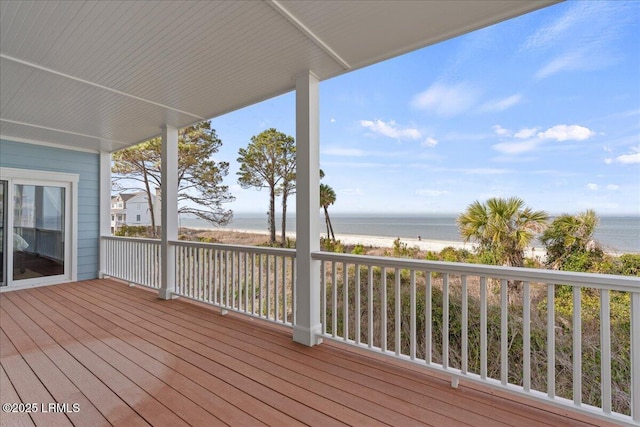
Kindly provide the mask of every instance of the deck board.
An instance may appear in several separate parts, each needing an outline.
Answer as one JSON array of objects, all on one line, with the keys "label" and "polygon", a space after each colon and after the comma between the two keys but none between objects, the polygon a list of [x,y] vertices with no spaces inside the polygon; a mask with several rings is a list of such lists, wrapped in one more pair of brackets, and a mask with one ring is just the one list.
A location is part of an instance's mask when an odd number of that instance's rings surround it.
[{"label": "deck board", "polygon": [[[54,402],[53,397],[43,385],[22,356],[13,345],[7,336],[4,331],[0,331],[0,357],[3,361],[3,366],[11,382],[23,403],[28,404],[35,403],[39,404],[44,403]],[[60,426],[68,426],[72,425],[66,415],[61,413],[44,414],[36,409],[34,412],[28,412],[31,418],[37,426],[55,425]]]},{"label": "deck board", "polygon": [[[240,388],[243,392],[263,401],[268,405],[292,416],[304,419],[319,425],[337,423],[335,419],[324,413],[316,411],[283,394],[268,383],[264,385],[264,376],[259,372],[249,372],[250,376],[240,374],[232,368],[249,371],[229,357],[217,359],[209,358],[191,349],[192,342],[173,332],[167,332],[155,327],[152,322],[114,306],[112,301],[105,302],[93,297],[92,293],[86,295],[84,300],[75,295],[76,291],[71,289],[66,296],[70,302],[78,302],[90,305],[92,310],[140,337],[165,350],[172,355],[204,370],[233,386]],[[146,324],[150,329],[143,329],[139,324]],[[221,361],[228,362],[231,366],[226,365]],[[250,406],[245,410],[251,410]]]},{"label": "deck board", "polygon": [[3,414],[0,425],[149,425],[356,425],[511,426],[580,425],[604,425],[601,421],[568,411],[517,398],[508,398],[475,386],[463,386],[453,390],[446,380],[424,370],[334,343],[327,343],[310,348],[292,342],[290,331],[285,328],[232,314],[222,316],[217,310],[184,300],[162,301],[155,293],[112,280],[95,280],[69,284],[0,293],[0,380],[1,401],[78,402],[82,410],[73,414]]},{"label": "deck board", "polygon": [[[193,351],[211,358],[223,360],[225,364],[241,374],[252,378],[287,394],[297,396],[299,401],[322,412],[352,419],[357,423],[371,423],[373,419],[382,423],[406,425],[416,421],[398,411],[388,410],[373,400],[368,400],[332,387],[311,377],[301,374],[286,361],[282,364],[272,363],[273,353],[261,349],[253,345],[254,354],[239,349],[236,342],[231,340],[216,339],[216,336],[193,331],[189,328],[165,320],[156,315],[154,322],[139,322],[138,326],[145,326],[149,332],[162,334],[169,330],[178,336],[169,337],[177,341],[188,340]],[[308,392],[317,395],[308,397]],[[426,423],[428,419],[418,419]]]},{"label": "deck board", "polygon": [[[106,345],[97,337],[90,335],[89,331],[75,324],[70,318],[66,317],[70,311],[65,307],[58,304],[55,308],[49,304],[45,304],[34,298],[29,298],[34,306],[39,309],[42,314],[59,325],[66,332],[75,337],[77,341],[102,360],[99,360],[92,356],[89,360],[95,361],[104,371],[120,380],[124,387],[131,388],[133,392],[137,394],[144,390],[158,402],[149,399],[149,411],[154,411],[154,418],[149,418],[150,422],[155,423],[160,420],[168,425],[179,425],[181,419],[189,425],[201,425],[211,420],[211,416],[203,408],[170,387]],[[127,384],[124,378],[125,378],[136,386]],[[119,372],[123,377],[119,377],[115,371]],[[173,413],[180,418],[174,417]]]},{"label": "deck board", "polygon": [[15,349],[19,352],[42,383],[51,394],[53,402],[69,404],[78,403],[83,409],[82,415],[72,410],[66,414],[72,423],[89,422],[94,426],[101,426],[108,425],[107,421],[79,390],[58,368],[14,320],[2,312],[0,318],[3,328]]},{"label": "deck board", "polygon": [[[14,293],[7,294],[9,299],[15,302],[21,302],[20,307],[29,317],[53,339],[62,345],[67,352],[85,367],[94,376],[120,397],[121,401],[129,405],[150,424],[155,425],[188,425],[168,409],[157,401],[153,394],[149,394],[120,372],[83,345],[80,340],[82,336],[76,337],[66,332],[65,327],[70,326],[59,316],[47,317],[37,310],[40,309],[46,310],[46,306],[36,298],[30,295],[31,291],[21,292],[19,296]],[[36,401],[54,402],[51,398],[47,400],[36,399]],[[101,394],[96,398],[101,399]],[[121,410],[118,406],[116,410]]]},{"label": "deck board", "polygon": [[[75,317],[86,329],[91,329],[94,336],[112,348],[136,363],[139,367],[153,374],[158,378],[164,378],[167,384],[179,391],[196,402],[227,423],[233,425],[253,425],[260,424],[260,418],[254,418],[239,409],[235,410],[224,400],[209,391],[222,390],[224,394],[231,394],[234,390],[221,382],[205,381],[206,388],[189,378],[203,378],[207,373],[191,365],[179,364],[167,357],[167,353],[160,347],[153,346],[143,339],[121,328],[91,311],[79,306],[68,304],[69,308],[83,317]],[[270,418],[273,423],[286,422],[290,424],[291,419],[271,416],[274,411],[266,411],[262,410],[257,413]],[[239,402],[242,406],[255,408],[257,403],[248,398],[244,395],[236,393],[240,397]],[[56,300],[66,298],[49,295],[55,297],[47,300],[54,308],[60,307]],[[160,362],[164,361],[167,365]]]},{"label": "deck board", "polygon": [[[354,408],[361,406],[360,410],[372,417],[381,416],[381,421],[396,424],[403,424],[418,421],[425,424],[442,425],[440,424],[457,425],[456,421],[477,426],[484,425],[501,425],[498,420],[468,412],[460,417],[455,411],[456,407],[438,399],[429,399],[429,395],[424,393],[419,394],[399,387],[395,388],[396,397],[386,394],[379,387],[379,382],[361,373],[361,366],[355,371],[343,368],[334,362],[342,363],[330,354],[320,359],[311,357],[307,354],[289,350],[291,338],[285,334],[276,334],[266,341],[258,329],[253,336],[248,335],[249,331],[235,332],[231,329],[221,327],[210,321],[211,311],[206,309],[202,317],[193,315],[194,311],[175,313],[166,313],[162,303],[157,303],[157,299],[150,300],[146,298],[136,301],[123,296],[112,297],[136,311],[143,311],[157,319],[164,319],[188,329],[197,323],[200,336],[192,338],[202,343],[217,341],[234,347],[234,351],[239,351],[244,355],[252,354],[259,358],[257,363],[264,360],[270,372],[286,369],[304,373],[308,377],[299,382],[319,381],[331,388],[326,393]],[[402,413],[394,419],[384,418],[390,414],[384,412],[383,408]],[[430,412],[423,411],[425,400],[436,404],[429,406]],[[348,393],[360,397],[360,402],[349,398]],[[383,390],[395,386],[386,383]],[[428,390],[439,394],[442,390]],[[362,387],[353,388],[354,383]],[[243,358],[250,363],[250,358]],[[445,390],[451,388],[446,385]],[[362,402],[363,398],[369,402]],[[410,416],[404,418],[402,414]]]},{"label": "deck board", "polygon": [[[34,323],[21,310],[10,303],[8,298],[0,296],[0,305],[8,311],[15,307],[14,314],[22,329],[39,345],[42,350],[56,365],[78,388],[85,396],[105,417],[112,424],[139,426],[149,426],[140,416],[127,405],[112,391],[97,378],[86,367],[81,364],[59,344]],[[0,324],[4,329],[4,324]]]},{"label": "deck board", "polygon": [[[22,412],[8,412],[2,411],[0,414],[0,425],[9,425],[19,427],[30,427],[35,426],[29,414]],[[14,403],[21,402],[20,398],[2,366],[0,366],[0,376],[1,396],[0,401],[3,403],[7,402]]]}]

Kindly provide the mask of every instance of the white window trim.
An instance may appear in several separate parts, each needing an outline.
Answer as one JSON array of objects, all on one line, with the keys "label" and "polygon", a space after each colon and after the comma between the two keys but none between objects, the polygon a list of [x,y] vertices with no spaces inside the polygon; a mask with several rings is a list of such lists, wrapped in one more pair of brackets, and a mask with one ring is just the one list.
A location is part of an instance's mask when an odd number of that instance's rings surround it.
[{"label": "white window trim", "polygon": [[[14,284],[12,274],[7,274],[7,286],[3,286],[0,291],[4,291],[55,284],[77,281],[77,223],[78,201],[78,186],[79,178],[78,174],[0,167],[0,180],[8,180],[8,192],[9,202],[13,196],[14,184],[41,185],[58,185],[68,189],[68,203],[69,209],[65,209],[65,228],[69,233],[67,241],[71,242],[65,252],[65,271],[64,275],[21,280]],[[10,208],[8,213],[7,230],[13,230],[13,215]],[[6,268],[7,272],[13,271],[13,257],[7,256],[7,263]],[[7,232],[7,248],[13,248],[13,233]]]}]

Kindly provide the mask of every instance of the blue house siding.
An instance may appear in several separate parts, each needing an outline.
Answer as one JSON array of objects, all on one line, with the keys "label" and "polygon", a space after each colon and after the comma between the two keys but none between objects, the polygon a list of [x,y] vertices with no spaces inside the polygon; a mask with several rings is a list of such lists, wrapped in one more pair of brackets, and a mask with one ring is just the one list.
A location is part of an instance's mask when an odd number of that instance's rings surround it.
[{"label": "blue house siding", "polygon": [[78,264],[77,268],[78,280],[96,279],[99,268],[99,200],[100,191],[99,182],[99,154],[68,150],[63,149],[18,142],[1,139],[0,144],[0,166],[4,167],[66,173],[79,174],[78,193],[78,213],[77,234]]}]

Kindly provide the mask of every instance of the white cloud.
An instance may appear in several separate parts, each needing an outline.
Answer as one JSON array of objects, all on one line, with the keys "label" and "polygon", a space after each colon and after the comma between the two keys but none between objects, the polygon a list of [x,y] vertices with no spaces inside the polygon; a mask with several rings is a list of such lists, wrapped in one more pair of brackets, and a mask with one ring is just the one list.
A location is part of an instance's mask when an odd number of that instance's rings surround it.
[{"label": "white cloud", "polygon": [[[504,154],[510,155],[514,155],[532,151],[540,145],[546,140],[566,141],[571,140],[582,141],[596,134],[592,131],[585,127],[577,125],[556,125],[543,132],[538,132],[538,128],[522,128],[512,136],[518,140],[502,142],[492,145],[493,149]],[[497,125],[492,127],[496,133],[501,136],[511,136],[511,131]]]},{"label": "white cloud", "polygon": [[423,189],[420,189],[416,190],[415,194],[419,196],[433,197],[437,197],[439,196],[448,194],[449,192],[445,190],[439,190]]},{"label": "white cloud", "polygon": [[530,172],[534,175],[544,175],[562,177],[566,177],[577,176],[578,174],[574,172],[561,171],[555,170],[539,170]]},{"label": "white cloud", "polygon": [[590,183],[586,185],[589,190],[595,191],[599,190],[604,189],[612,191],[616,191],[620,189],[620,186],[615,184],[609,184],[605,186],[601,186],[597,184],[593,183]]},{"label": "white cloud", "polygon": [[506,169],[488,168],[473,168],[471,169],[461,169],[460,171],[467,174],[478,175],[499,175],[504,174],[512,172]]},{"label": "white cloud", "polygon": [[533,137],[536,133],[538,129],[536,128],[523,128],[514,134],[514,137],[520,139],[525,139]]},{"label": "white cloud", "polygon": [[544,49],[558,42],[558,39],[563,36],[566,32],[570,31],[572,27],[579,23],[582,17],[582,14],[575,7],[562,16],[550,23],[540,28],[525,41],[523,48],[527,50]]},{"label": "white cloud", "polygon": [[[396,122],[392,120],[387,122],[380,120],[370,121],[372,120],[361,120],[360,125],[377,134],[396,139],[417,140],[421,139],[424,137],[418,129],[410,127],[402,128],[398,126]],[[420,143],[424,147],[435,147],[439,142],[436,138],[429,136]]]},{"label": "white cloud", "polygon": [[529,163],[534,162],[539,159],[534,156],[527,156],[529,157],[521,156],[517,157],[509,154],[505,154],[491,158],[491,162],[502,163],[511,163],[509,164],[518,163]]},{"label": "white cloud", "polygon": [[532,137],[536,135],[538,128],[525,128],[521,129],[514,134],[511,130],[504,128],[499,125],[494,125],[492,128],[498,136],[512,136],[519,139],[527,139]]},{"label": "white cloud", "polygon": [[640,145],[631,147],[631,153],[627,154],[620,155],[614,158],[605,158],[605,164],[611,164],[615,162],[623,164],[640,164]]},{"label": "white cloud", "polygon": [[379,120],[372,121],[368,120],[361,120],[360,122],[361,126],[365,127],[375,133],[395,139],[410,139],[415,140],[423,138],[421,134],[416,128],[399,128],[393,120],[386,122]]},{"label": "white cloud", "polygon": [[640,152],[636,153],[623,155],[617,157],[615,160],[619,163],[628,164],[640,164]]},{"label": "white cloud", "polygon": [[442,83],[434,83],[425,91],[415,95],[411,103],[412,108],[430,111],[441,116],[454,116],[468,110],[475,105],[480,94],[478,89],[467,83],[462,82],[454,85],[446,85]]},{"label": "white cloud", "polygon": [[330,123],[335,123],[336,121],[336,119],[335,118],[331,118],[330,121]]},{"label": "white cloud", "polygon": [[542,139],[554,139],[560,142],[570,140],[582,141],[588,139],[596,133],[585,127],[577,125],[556,125],[543,132],[539,132],[537,136]]},{"label": "white cloud", "polygon": [[492,145],[492,148],[497,151],[506,154],[518,154],[526,152],[531,151],[538,145],[540,141],[536,139],[529,139],[529,140],[517,142],[504,142]]},{"label": "white cloud", "polygon": [[423,141],[421,145],[425,147],[435,147],[438,143],[439,141],[436,139],[432,137],[428,137],[427,139]]},{"label": "white cloud", "polygon": [[587,61],[582,51],[575,51],[577,52],[566,53],[555,58],[540,69],[534,76],[538,79],[546,78],[563,71],[578,70],[584,68]]},{"label": "white cloud", "polygon": [[498,100],[488,102],[484,104],[480,107],[480,111],[485,112],[498,112],[503,111],[521,102],[522,98],[521,94],[517,94]]},{"label": "white cloud", "polygon": [[511,136],[511,131],[502,127],[499,125],[495,125],[492,127],[497,135],[502,136]]},{"label": "white cloud", "polygon": [[[546,63],[534,76],[539,79],[546,78],[563,71],[587,70],[601,68],[609,65],[618,61],[617,53],[611,42],[616,40],[626,33],[622,30],[628,25],[635,25],[631,4],[626,2],[583,1],[573,3],[567,7],[565,14],[539,29],[527,39],[521,48],[534,56],[541,51],[541,57],[552,58],[550,62]],[[613,21],[617,25],[610,25]]]}]

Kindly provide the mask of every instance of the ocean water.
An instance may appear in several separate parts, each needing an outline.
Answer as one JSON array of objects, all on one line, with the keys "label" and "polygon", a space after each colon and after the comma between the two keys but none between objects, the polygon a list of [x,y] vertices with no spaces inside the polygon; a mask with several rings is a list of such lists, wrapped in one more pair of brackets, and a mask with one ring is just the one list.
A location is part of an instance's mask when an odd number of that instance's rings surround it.
[{"label": "ocean water", "polygon": [[[457,215],[430,215],[334,214],[331,219],[335,234],[346,234],[409,238],[421,238],[427,240],[462,241],[456,223]],[[607,250],[613,252],[627,252],[640,253],[640,217],[630,216],[602,216],[595,233],[595,238]],[[268,230],[266,214],[248,214],[236,213],[231,223],[223,228],[232,229],[264,231]],[[180,218],[180,225],[185,227],[200,228],[216,228],[198,218]],[[295,216],[288,217],[287,231],[295,232]],[[325,232],[324,217],[320,216],[321,232]],[[281,218],[277,218],[277,229],[280,233]],[[540,242],[535,241],[532,246],[540,246]]]}]

